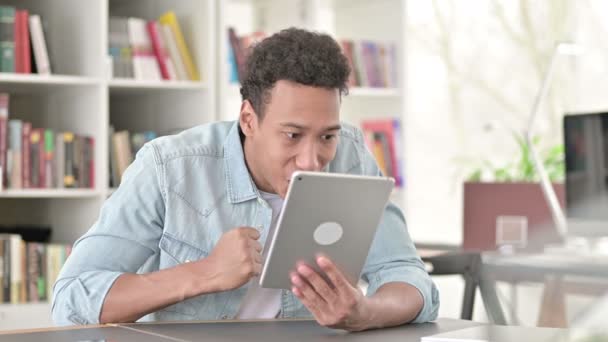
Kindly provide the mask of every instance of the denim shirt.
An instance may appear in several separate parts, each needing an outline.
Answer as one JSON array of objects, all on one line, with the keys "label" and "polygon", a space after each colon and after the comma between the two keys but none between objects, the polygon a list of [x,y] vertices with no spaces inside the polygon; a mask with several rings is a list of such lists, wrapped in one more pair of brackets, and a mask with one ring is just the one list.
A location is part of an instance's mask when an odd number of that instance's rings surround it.
[{"label": "denim shirt", "polygon": [[[147,144],[138,152],[135,160],[124,173],[120,187],[105,201],[97,221],[75,244],[54,286],[52,309],[53,320],[59,325],[99,323],[102,306],[107,293],[117,278],[124,273],[145,273],[173,267],[183,263],[207,257],[223,234],[234,227],[248,226],[257,228],[261,232],[260,243],[265,245],[272,216],[272,209],[261,197],[246,167],[237,122],[216,122],[189,129],[178,135],[158,138]],[[384,284],[391,282],[405,282],[417,288],[423,297],[424,305],[414,322],[424,322],[436,319],[439,305],[438,291],[426,271],[407,232],[404,216],[398,207],[390,203],[385,210],[367,257],[361,276],[368,284],[367,296],[371,296]],[[247,284],[235,290],[198,296],[175,304],[143,317],[140,321],[183,320],[215,320],[235,317],[249,284]],[[381,175],[377,165],[365,146],[361,131],[343,123],[335,158],[324,171],[368,175]],[[280,318],[311,317],[310,313],[290,291],[282,290]]]}]

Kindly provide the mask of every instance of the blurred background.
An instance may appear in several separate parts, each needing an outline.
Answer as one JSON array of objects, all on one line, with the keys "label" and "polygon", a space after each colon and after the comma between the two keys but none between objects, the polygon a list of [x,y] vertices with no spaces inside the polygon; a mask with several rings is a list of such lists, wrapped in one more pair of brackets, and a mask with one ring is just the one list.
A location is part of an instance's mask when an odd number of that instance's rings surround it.
[{"label": "blurred background", "polygon": [[[0,0],[0,162],[2,178],[0,201],[0,241],[1,279],[0,330],[50,326],[50,288],[74,241],[90,227],[139,148],[151,139],[215,120],[236,120],[240,106],[239,82],[250,47],[262,38],[292,26],[328,33],[339,42],[351,65],[350,93],[343,101],[341,117],[364,131],[368,146],[386,175],[395,177],[398,185],[391,199],[404,210],[410,233],[441,291],[440,316],[535,326],[571,326],[578,323],[605,292],[608,274],[607,212],[608,152],[608,77],[608,2],[600,0],[555,1],[301,0]],[[543,189],[534,155],[548,177]],[[530,119],[536,102],[538,111],[532,125]],[[558,206],[547,205],[553,195]]]}]

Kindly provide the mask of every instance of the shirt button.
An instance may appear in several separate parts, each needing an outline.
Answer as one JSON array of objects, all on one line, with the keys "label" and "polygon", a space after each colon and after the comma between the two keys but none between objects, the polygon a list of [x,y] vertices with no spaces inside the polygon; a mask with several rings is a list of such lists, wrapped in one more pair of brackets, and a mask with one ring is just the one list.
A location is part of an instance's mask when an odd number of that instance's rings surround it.
[{"label": "shirt button", "polygon": [[229,319],[228,318],[228,316],[227,315],[224,315],[220,318],[223,320]]},{"label": "shirt button", "polygon": [[186,259],[185,262],[185,263],[189,263],[192,261],[190,259]]},{"label": "shirt button", "polygon": [[261,225],[260,225],[256,227],[259,231],[262,231],[264,227]]}]

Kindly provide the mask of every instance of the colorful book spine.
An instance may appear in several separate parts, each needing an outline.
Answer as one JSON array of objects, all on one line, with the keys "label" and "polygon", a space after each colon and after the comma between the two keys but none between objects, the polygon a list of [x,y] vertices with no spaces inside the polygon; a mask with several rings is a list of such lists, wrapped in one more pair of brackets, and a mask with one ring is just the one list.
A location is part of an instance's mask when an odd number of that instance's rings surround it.
[{"label": "colorful book spine", "polygon": [[44,130],[37,128],[31,130],[30,139],[30,184],[32,188],[43,188],[45,183],[44,176]]},{"label": "colorful book spine", "polygon": [[44,167],[43,171],[44,179],[44,188],[53,188],[53,182],[54,178],[53,172],[54,146],[54,134],[52,130],[46,129],[44,132],[44,144],[43,163]]},{"label": "colorful book spine", "polygon": [[6,235],[2,237],[2,240],[4,247],[3,279],[2,288],[3,286],[3,303],[11,303],[11,263],[10,258],[11,254],[10,249],[11,243],[10,236]]},{"label": "colorful book spine", "polygon": [[4,255],[4,241],[2,236],[0,236],[0,303],[4,303],[5,301],[4,282],[5,274],[4,265],[6,261],[5,262]]},{"label": "colorful book spine", "polygon": [[23,268],[21,252],[23,243],[19,235],[10,235],[10,269],[11,279],[10,287],[10,304],[18,304],[21,299],[21,290],[23,278],[22,277],[22,268]]},{"label": "colorful book spine", "polygon": [[57,133],[55,139],[56,141],[55,145],[54,163],[54,177],[55,175],[54,186],[56,188],[64,188],[65,152],[63,133]]},{"label": "colorful book spine", "polygon": [[158,64],[154,55],[151,41],[146,28],[146,24],[145,20],[138,18],[128,18],[128,30],[130,45],[132,50],[134,75],[135,79],[160,80],[161,78]]},{"label": "colorful book spine", "polygon": [[168,25],[171,29],[174,36],[183,61],[185,65],[188,76],[191,80],[196,81],[200,81],[200,76],[189,51],[177,19],[175,14],[172,10],[160,16],[159,22],[164,25]]},{"label": "colorful book spine", "polygon": [[23,121],[14,119],[9,121],[9,130],[8,134],[9,138],[8,144],[8,148],[11,152],[12,163],[12,167],[9,172],[8,187],[14,189],[18,189],[22,188],[22,137]]},{"label": "colorful book spine", "polygon": [[1,189],[7,182],[8,167],[7,162],[7,152],[8,130],[8,117],[9,95],[4,93],[0,93],[0,184]]},{"label": "colorful book spine", "polygon": [[23,154],[22,157],[22,182],[23,188],[31,188],[30,177],[30,161],[31,163],[30,154],[30,135],[32,128],[31,123],[27,122],[24,122],[22,132],[22,150]]},{"label": "colorful book spine", "polygon": [[42,24],[41,20],[39,15],[31,15],[29,18],[29,26],[31,34],[31,44],[33,49],[37,72],[40,74],[46,75],[51,74],[51,68],[49,60],[48,55],[47,47]]},{"label": "colorful book spine", "polygon": [[185,65],[180,54],[174,35],[171,28],[167,25],[160,24],[160,28],[161,34],[167,47],[169,54],[170,58],[175,69],[176,79],[179,80],[189,80]]},{"label": "colorful book spine", "polygon": [[65,188],[71,188],[75,187],[74,162],[74,134],[70,132],[63,133],[63,137],[65,156],[64,177],[63,182]]},{"label": "colorful book spine", "polygon": [[95,188],[95,153],[94,155],[95,147],[95,141],[93,137],[87,137],[87,147],[88,151],[86,160],[88,169],[88,180],[87,187],[92,189]]},{"label": "colorful book spine", "polygon": [[0,72],[14,72],[15,70],[15,17],[15,8],[11,6],[0,6]]},{"label": "colorful book spine", "polygon": [[159,31],[159,24],[155,21],[148,21],[146,25],[147,30],[152,43],[153,50],[156,57],[159,68],[161,73],[162,79],[166,80],[170,80],[175,79],[174,71],[171,62],[171,60],[166,49],[162,36]]},{"label": "colorful book spine", "polygon": [[23,73],[27,74],[31,73],[30,35],[29,28],[29,14],[27,10],[17,10],[15,17],[15,71],[18,73]]},{"label": "colorful book spine", "polygon": [[[396,186],[400,187],[404,185],[403,168],[403,156],[401,145],[401,135],[400,120],[389,118],[387,119],[367,120],[363,121],[361,125],[366,137],[366,142],[380,165],[378,153],[382,153],[384,160],[390,160],[390,165],[388,162],[384,162],[385,167],[390,168],[385,170],[384,174],[389,175],[395,178]],[[380,132],[384,138],[373,135]],[[372,138],[370,139],[370,134]]]}]

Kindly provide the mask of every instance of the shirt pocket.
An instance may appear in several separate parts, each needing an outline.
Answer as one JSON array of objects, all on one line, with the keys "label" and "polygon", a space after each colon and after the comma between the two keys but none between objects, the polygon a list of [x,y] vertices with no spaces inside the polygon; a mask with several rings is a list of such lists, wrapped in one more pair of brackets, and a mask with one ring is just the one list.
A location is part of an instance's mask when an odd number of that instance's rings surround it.
[{"label": "shirt pocket", "polygon": [[159,244],[159,247],[161,251],[161,268],[165,268],[179,264],[195,261],[204,258],[208,256],[208,252],[202,248],[194,246],[188,242],[182,241],[172,236],[168,233],[164,232],[161,237]]},{"label": "shirt pocket", "polygon": [[[181,240],[174,237],[165,231],[161,237],[159,244],[160,251],[160,269],[164,269],[174,267],[184,263],[193,262],[208,256],[208,252],[187,242]],[[194,297],[159,310],[157,315],[165,320],[182,319],[184,314],[192,319],[197,318],[197,313],[201,311],[215,311],[214,308],[208,308],[206,304],[208,295],[203,295]]]}]

